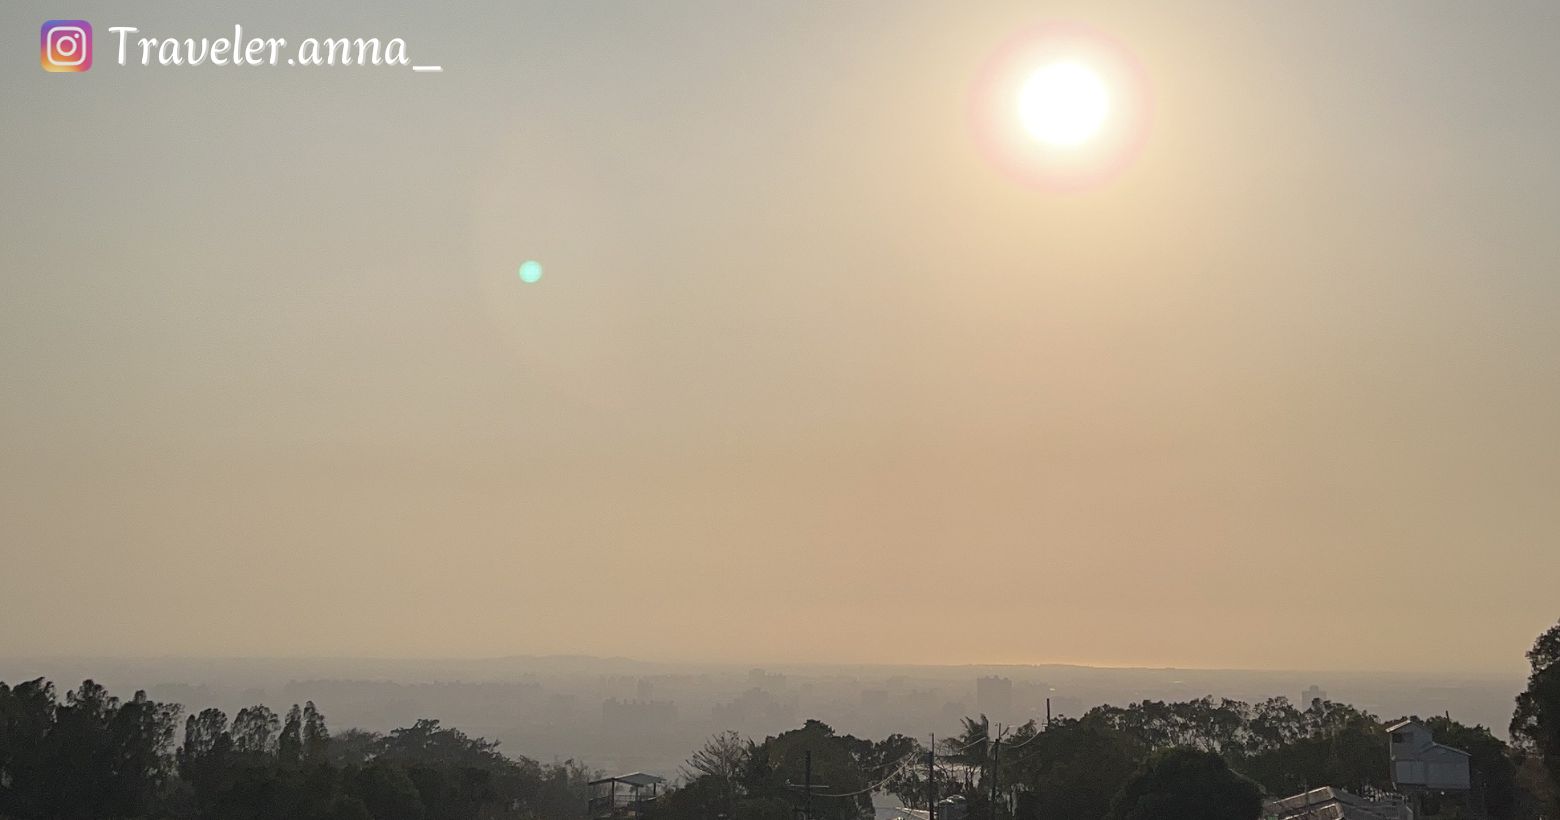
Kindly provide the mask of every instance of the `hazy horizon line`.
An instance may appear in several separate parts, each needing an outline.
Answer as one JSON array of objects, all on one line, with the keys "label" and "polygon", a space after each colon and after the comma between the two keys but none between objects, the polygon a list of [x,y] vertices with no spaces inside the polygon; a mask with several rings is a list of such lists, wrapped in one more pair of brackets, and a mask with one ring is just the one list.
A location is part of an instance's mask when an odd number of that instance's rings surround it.
[{"label": "hazy horizon line", "polygon": [[1168,672],[1268,674],[1275,675],[1332,674],[1423,676],[1429,674],[1448,677],[1522,678],[1520,670],[1506,672],[1490,669],[1462,669],[1351,667],[1261,667],[1088,663],[1061,661],[1027,662],[953,662],[945,663],[872,661],[708,660],[659,658],[579,653],[518,653],[495,655],[396,656],[392,655],[306,655],[96,654],[31,654],[0,654],[0,663],[27,662],[140,662],[165,661],[236,662],[337,662],[422,664],[445,663],[491,663],[521,661],[584,661],[672,667],[701,667],[739,670],[800,668],[927,669],[951,670],[956,669],[1062,669],[1123,672]]}]

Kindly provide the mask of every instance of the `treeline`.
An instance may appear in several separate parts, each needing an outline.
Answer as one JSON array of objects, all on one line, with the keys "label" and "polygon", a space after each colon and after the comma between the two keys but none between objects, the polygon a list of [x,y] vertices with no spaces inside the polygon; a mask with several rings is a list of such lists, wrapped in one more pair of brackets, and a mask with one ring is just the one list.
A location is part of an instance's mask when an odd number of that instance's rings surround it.
[{"label": "treeline", "polygon": [[[1390,788],[1386,722],[1346,704],[1318,702],[1299,708],[1280,697],[1257,703],[1205,698],[1179,703],[1148,701],[1013,727],[994,727],[984,717],[964,720],[961,733],[929,748],[918,739],[897,734],[880,740],[859,739],[816,721],[758,742],[729,731],[713,737],[687,760],[680,786],[636,808],[641,820],[792,820],[806,807],[817,820],[853,820],[872,816],[871,794],[886,791],[911,808],[925,808],[932,797],[961,799],[970,820],[1256,820],[1263,796],[1286,796],[1325,784],[1364,793]],[[180,706],[150,701],[143,691],[123,703],[89,680],[60,699],[51,684],[41,679],[0,688],[0,820],[146,818],[238,820],[458,820],[496,818],[568,818],[584,814],[591,775],[577,763],[547,765],[501,754],[493,743],[426,720],[384,735],[355,729],[333,734],[312,702],[292,707],[284,717],[261,705],[242,709],[232,718],[211,708],[180,721]],[[1444,716],[1424,720],[1438,741],[1470,752],[1473,792],[1425,798],[1432,817],[1531,820],[1560,814],[1560,629],[1559,624],[1540,637],[1528,655],[1533,671],[1510,724],[1510,745],[1482,726],[1467,726]]]},{"label": "treeline", "polygon": [[[684,784],[644,813],[647,820],[698,820],[724,815],[745,820],[786,820],[805,804],[806,753],[811,752],[813,782],[828,786],[815,791],[811,805],[817,818],[841,820],[870,816],[869,791],[877,786],[911,808],[925,808],[930,795],[961,797],[972,818],[1100,820],[1107,818],[1255,818],[1263,796],[1288,796],[1319,785],[1335,785],[1358,793],[1390,789],[1386,725],[1375,716],[1343,704],[1319,703],[1301,711],[1281,697],[1256,704],[1207,698],[1179,703],[1148,701],[1123,707],[1099,707],[1078,718],[1057,718],[1047,728],[1030,723],[1000,732],[984,718],[965,720],[962,733],[937,743],[934,765],[929,764],[927,744],[899,734],[876,742],[838,733],[820,721],[758,742],[728,732],[710,739],[685,765]],[[1533,788],[1538,769],[1530,765],[1519,778],[1518,754],[1485,728],[1438,717],[1424,721],[1441,741],[1472,752],[1479,804],[1496,820],[1540,817],[1546,788]],[[1133,814],[1140,801],[1163,808],[1161,813]],[[1469,804],[1466,797],[1445,799],[1447,811]]]},{"label": "treeline", "polygon": [[[1179,703],[1146,701],[1122,707],[1100,706],[1079,717],[998,729],[983,717],[965,720],[961,734],[929,748],[918,739],[896,735],[876,742],[839,734],[819,722],[757,742],[728,732],[713,738],[686,763],[683,784],[645,814],[646,820],[696,820],[723,816],[748,820],[785,820],[805,804],[804,769],[810,751],[814,783],[828,784],[811,795],[813,816],[834,820],[870,816],[867,792],[879,787],[912,808],[926,808],[930,795],[959,797],[973,820],[1106,820],[1255,820],[1264,796],[1284,797],[1326,784],[1365,794],[1391,789],[1387,721],[1343,703],[1317,702],[1301,708],[1280,697],[1257,703],[1207,698]],[[1467,726],[1443,715],[1423,720],[1437,741],[1469,752],[1473,790],[1466,794],[1426,796],[1424,810],[1439,817],[1535,820],[1560,816],[1560,628],[1560,624],[1540,636],[1528,656],[1533,671],[1526,690],[1518,698],[1508,744],[1483,726]]]},{"label": "treeline", "polygon": [[150,701],[143,691],[123,703],[89,680],[60,700],[52,684],[40,679],[9,686],[0,682],[0,819],[215,818],[241,820],[458,820],[495,817],[554,818],[579,815],[587,797],[589,773],[575,762],[547,765],[498,753],[496,744],[426,720],[384,735],[354,729],[333,736],[312,701],[280,716],[262,704],[240,710],[231,721],[220,709],[207,709],[185,719],[179,739],[180,706]]}]

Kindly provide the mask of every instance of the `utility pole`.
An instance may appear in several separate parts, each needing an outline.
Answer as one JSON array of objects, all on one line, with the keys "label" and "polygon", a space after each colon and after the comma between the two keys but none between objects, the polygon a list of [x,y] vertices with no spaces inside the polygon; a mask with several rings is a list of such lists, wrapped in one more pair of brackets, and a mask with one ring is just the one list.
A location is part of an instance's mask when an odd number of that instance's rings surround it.
[{"label": "utility pole", "polygon": [[811,750],[807,750],[805,754],[805,767],[804,782],[805,786],[804,811],[804,816],[806,820],[812,820],[813,816],[812,809],[812,754]]},{"label": "utility pole", "polygon": [[928,774],[928,820],[936,820],[936,806],[937,796],[935,780],[935,734],[932,734],[927,756]]},{"label": "utility pole", "polygon": [[998,815],[997,808],[999,760],[1002,733],[1000,730],[993,744],[991,766],[990,809],[992,820],[996,820]]},{"label": "utility pole", "polygon": [[1008,729],[999,724],[997,733],[992,746],[990,795],[991,815],[992,820],[998,818],[997,805],[999,790],[998,786],[1000,757],[1000,745]]},{"label": "utility pole", "polygon": [[800,790],[804,792],[803,807],[798,808],[793,804],[791,808],[791,816],[795,818],[800,817],[804,820],[810,820],[814,817],[812,803],[813,794],[815,790],[826,790],[831,787],[826,784],[817,784],[813,782],[812,771],[813,752],[807,749],[804,753],[804,781],[801,785],[787,781],[786,788],[791,791]]}]

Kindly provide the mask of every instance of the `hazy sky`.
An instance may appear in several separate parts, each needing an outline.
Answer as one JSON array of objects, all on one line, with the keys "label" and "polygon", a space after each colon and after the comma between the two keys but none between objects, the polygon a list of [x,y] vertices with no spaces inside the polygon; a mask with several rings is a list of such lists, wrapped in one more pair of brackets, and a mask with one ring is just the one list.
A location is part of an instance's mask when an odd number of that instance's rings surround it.
[{"label": "hazy sky", "polygon": [[[1513,672],[1534,635],[1555,621],[1560,550],[1560,161],[1560,7],[1553,3],[1284,3],[611,2],[132,4],[0,5],[0,653],[454,656],[560,652],[739,661],[1046,662],[1302,668],[1411,668]],[[1155,100],[1150,136],[1134,162],[1106,185],[1066,196],[1014,183],[977,150],[965,112],[979,67],[1013,32],[1046,20],[1081,21],[1113,36],[1140,60]],[[262,36],[403,36],[414,59],[446,70],[118,67],[107,26],[134,25],[148,36],[223,37],[237,23]],[[37,66],[38,25],[64,15],[93,21],[99,54],[86,75],[47,74]],[[540,284],[521,284],[515,266],[531,257],[546,265]]]}]

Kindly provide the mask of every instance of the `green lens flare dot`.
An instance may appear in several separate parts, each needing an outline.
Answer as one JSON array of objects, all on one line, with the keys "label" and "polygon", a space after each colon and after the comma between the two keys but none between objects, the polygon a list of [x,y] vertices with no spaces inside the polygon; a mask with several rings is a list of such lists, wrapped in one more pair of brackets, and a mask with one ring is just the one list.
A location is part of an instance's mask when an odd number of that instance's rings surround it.
[{"label": "green lens flare dot", "polygon": [[519,278],[524,282],[528,284],[536,283],[542,278],[543,272],[542,266],[539,262],[532,260],[527,260],[520,265],[518,271]]}]

